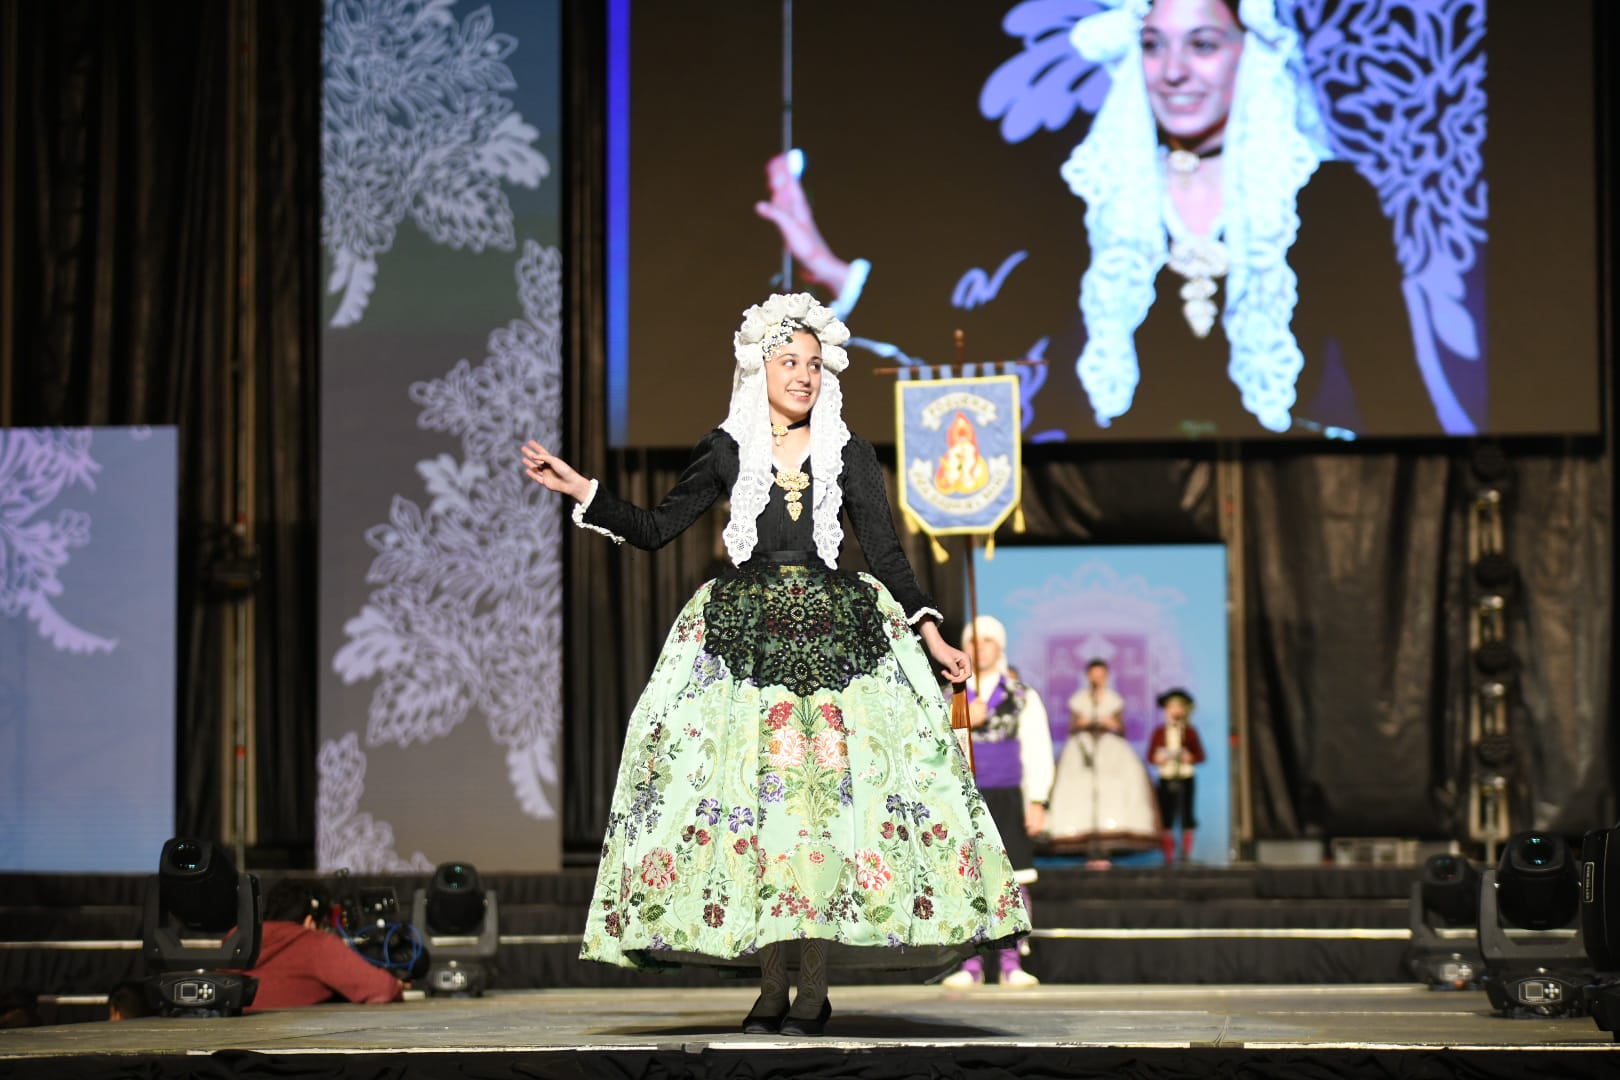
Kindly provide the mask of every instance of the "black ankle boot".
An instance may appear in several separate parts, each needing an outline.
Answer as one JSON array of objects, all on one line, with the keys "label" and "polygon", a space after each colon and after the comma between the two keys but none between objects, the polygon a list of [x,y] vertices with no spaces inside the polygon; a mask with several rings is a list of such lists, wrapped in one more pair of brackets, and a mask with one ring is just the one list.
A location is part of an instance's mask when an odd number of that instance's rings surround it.
[{"label": "black ankle boot", "polygon": [[818,1036],[823,1033],[832,1013],[829,999],[823,999],[819,1012],[814,1018],[803,1018],[794,1016],[790,1011],[780,1026],[780,1033],[785,1035],[802,1036]]}]

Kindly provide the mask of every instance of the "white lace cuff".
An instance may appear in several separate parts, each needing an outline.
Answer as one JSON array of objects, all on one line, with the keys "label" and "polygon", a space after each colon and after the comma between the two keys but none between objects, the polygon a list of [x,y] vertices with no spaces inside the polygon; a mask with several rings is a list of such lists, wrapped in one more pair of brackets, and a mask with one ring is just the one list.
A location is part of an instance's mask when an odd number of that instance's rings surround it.
[{"label": "white lace cuff", "polygon": [[827,306],[841,320],[845,319],[858,303],[871,269],[871,263],[865,259],[858,258],[849,263],[849,271],[844,285],[837,298]]},{"label": "white lace cuff", "polygon": [[931,616],[935,619],[936,623],[944,623],[943,615],[935,609],[928,607],[923,607],[916,612],[908,616],[908,623],[915,627],[924,617]]},{"label": "white lace cuff", "polygon": [[599,483],[594,477],[590,482],[589,492],[584,499],[577,503],[572,512],[572,520],[577,527],[589,530],[607,537],[617,544],[624,543],[624,538],[604,528],[584,521],[584,517],[597,494]]}]

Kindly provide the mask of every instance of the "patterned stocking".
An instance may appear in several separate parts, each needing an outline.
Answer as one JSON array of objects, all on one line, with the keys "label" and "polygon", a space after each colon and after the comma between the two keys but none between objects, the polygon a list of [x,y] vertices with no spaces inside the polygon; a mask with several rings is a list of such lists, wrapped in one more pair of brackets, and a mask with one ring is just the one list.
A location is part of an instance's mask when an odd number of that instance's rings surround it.
[{"label": "patterned stocking", "polygon": [[804,940],[801,944],[801,955],[798,979],[798,992],[788,1016],[797,1019],[816,1019],[827,996],[828,972],[827,966],[828,942],[824,940]]},{"label": "patterned stocking", "polygon": [[759,950],[761,965],[761,992],[753,1012],[768,1015],[785,1013],[788,1000],[788,979],[784,953],[780,944],[774,943]]}]

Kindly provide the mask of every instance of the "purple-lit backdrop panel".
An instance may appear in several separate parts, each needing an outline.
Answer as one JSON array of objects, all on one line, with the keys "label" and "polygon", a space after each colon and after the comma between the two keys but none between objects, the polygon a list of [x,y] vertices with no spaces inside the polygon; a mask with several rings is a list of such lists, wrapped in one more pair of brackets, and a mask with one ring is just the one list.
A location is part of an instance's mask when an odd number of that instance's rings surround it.
[{"label": "purple-lit backdrop panel", "polygon": [[0,429],[0,871],[125,872],[150,870],[174,828],[177,482],[176,433],[174,428]]},{"label": "purple-lit backdrop panel", "polygon": [[1160,722],[1156,696],[1176,686],[1189,690],[1198,703],[1193,718],[1208,757],[1197,773],[1196,804],[1199,826],[1193,858],[1204,863],[1226,863],[1230,857],[1230,775],[1226,553],[1222,545],[1162,545],[1154,546],[1061,546],[999,547],[991,560],[976,551],[977,611],[998,617],[1008,628],[1008,660],[1043,697],[1058,754],[1068,734],[1068,698],[1085,683],[1086,663],[1097,657],[1110,663],[1112,684],[1125,700],[1126,739],[1145,760],[1152,729]]}]

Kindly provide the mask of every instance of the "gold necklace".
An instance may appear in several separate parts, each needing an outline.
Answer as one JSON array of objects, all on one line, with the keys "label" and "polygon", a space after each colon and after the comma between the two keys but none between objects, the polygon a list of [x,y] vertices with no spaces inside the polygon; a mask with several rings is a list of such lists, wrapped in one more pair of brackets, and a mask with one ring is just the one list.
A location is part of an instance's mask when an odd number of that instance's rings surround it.
[{"label": "gold necklace", "polygon": [[796,522],[802,514],[802,492],[807,489],[810,483],[810,476],[801,470],[784,470],[778,467],[774,479],[776,484],[786,492],[785,497],[786,507],[791,519]]}]

